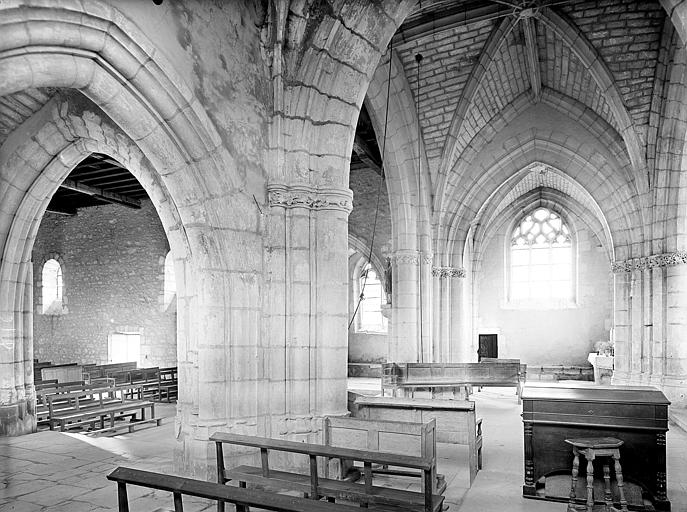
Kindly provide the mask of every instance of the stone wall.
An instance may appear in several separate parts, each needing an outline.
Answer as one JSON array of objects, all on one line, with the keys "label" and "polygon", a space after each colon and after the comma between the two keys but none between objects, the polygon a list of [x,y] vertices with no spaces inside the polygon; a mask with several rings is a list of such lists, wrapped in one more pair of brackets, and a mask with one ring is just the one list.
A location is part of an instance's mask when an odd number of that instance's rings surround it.
[{"label": "stone wall", "polygon": [[348,354],[349,362],[354,363],[381,363],[387,361],[388,341],[388,333],[377,333],[360,331],[355,333],[352,329],[349,333],[349,347]]},{"label": "stone wall", "polygon": [[[143,201],[142,209],[138,210],[112,205],[80,209],[77,216],[68,217],[47,213],[42,220],[33,251],[34,279],[34,358],[55,363],[79,362],[84,363],[106,363],[108,358],[108,338],[112,333],[123,330],[141,332],[141,366],[176,366],[176,299],[165,309],[162,302],[164,261],[169,245],[158,216],[150,201]],[[41,272],[44,261],[56,256],[63,266],[64,280],[64,305],[62,315],[45,315],[41,309]]]},{"label": "stone wall", "polygon": [[587,357],[595,341],[608,340],[612,311],[612,277],[607,257],[597,238],[585,229],[580,229],[575,233],[578,247],[578,293],[576,306],[564,309],[520,309],[507,305],[505,296],[504,261],[504,243],[505,235],[503,231],[488,244],[479,281],[478,334],[498,334],[498,355],[502,358],[519,358],[526,364],[588,365]]},{"label": "stone wall", "polygon": [[377,224],[374,230],[374,243],[373,252],[381,262],[385,260],[382,248],[384,244],[390,247],[392,233],[388,191],[386,182],[382,183],[379,200],[379,206],[377,205],[380,176],[371,169],[365,168],[356,170],[351,172],[349,184],[353,194],[353,208],[348,220],[349,233],[364,242],[368,248],[372,242],[375,214],[378,208]]}]

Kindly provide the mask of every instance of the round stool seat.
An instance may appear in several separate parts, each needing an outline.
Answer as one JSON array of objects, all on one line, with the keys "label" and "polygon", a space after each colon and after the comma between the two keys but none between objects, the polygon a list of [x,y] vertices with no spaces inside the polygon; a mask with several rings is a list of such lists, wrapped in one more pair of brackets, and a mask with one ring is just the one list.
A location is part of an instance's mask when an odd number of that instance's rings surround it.
[{"label": "round stool seat", "polygon": [[618,448],[624,444],[624,441],[610,437],[601,437],[599,438],[586,438],[566,439],[565,442],[580,449],[585,449],[589,448],[598,449],[607,449]]},{"label": "round stool seat", "polygon": [[[622,471],[620,461],[620,447],[625,443],[617,438],[607,437],[582,438],[566,439],[566,443],[572,446],[573,454],[573,462],[570,497],[568,511],[576,511],[576,488],[579,471],[579,460],[580,454],[587,459],[587,497],[586,508],[587,512],[593,512],[594,498],[593,494],[594,472],[593,462],[597,458],[608,458],[613,460],[621,507],[621,511],[628,512],[627,502],[624,495]],[[616,510],[612,505],[612,497],[610,479],[610,467],[607,459],[605,459],[603,467],[605,487],[604,500],[607,511]]]}]

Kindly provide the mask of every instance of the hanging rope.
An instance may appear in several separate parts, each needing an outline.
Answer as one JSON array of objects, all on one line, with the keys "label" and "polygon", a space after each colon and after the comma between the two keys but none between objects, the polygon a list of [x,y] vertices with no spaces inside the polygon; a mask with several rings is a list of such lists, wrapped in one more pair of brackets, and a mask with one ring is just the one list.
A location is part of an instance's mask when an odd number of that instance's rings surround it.
[{"label": "hanging rope", "polygon": [[[385,158],[385,151],[387,139],[388,118],[389,110],[390,87],[393,45],[393,38],[389,47],[389,69],[388,73],[384,128],[382,150],[381,156],[382,160],[380,167],[380,177],[379,177],[375,211],[371,241],[367,258],[367,264],[371,264],[371,260],[376,233],[382,187],[384,180]],[[364,300],[364,292],[367,282],[369,273],[366,271],[364,275],[364,280],[356,306],[348,325],[348,329],[350,329],[359,310],[362,300]]]},{"label": "hanging rope", "polygon": [[[423,55],[419,53],[414,56],[417,63],[416,109],[418,145],[417,150],[418,187],[417,191],[418,203],[418,219],[421,213],[421,192],[422,188],[421,157],[421,136],[420,113],[420,79],[421,63],[423,59]],[[422,247],[418,252],[419,257],[418,268],[419,294],[418,301],[419,299],[420,340],[419,338],[420,349],[418,355],[419,362],[424,361],[423,301],[423,281],[422,276],[423,272],[422,259]]]}]

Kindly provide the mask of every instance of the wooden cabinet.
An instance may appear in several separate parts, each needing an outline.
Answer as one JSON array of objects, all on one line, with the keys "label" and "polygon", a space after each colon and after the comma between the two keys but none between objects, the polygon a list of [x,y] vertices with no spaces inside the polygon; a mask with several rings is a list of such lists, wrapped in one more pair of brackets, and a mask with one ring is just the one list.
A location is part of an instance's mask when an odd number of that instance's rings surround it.
[{"label": "wooden cabinet", "polygon": [[561,501],[567,501],[569,488],[562,493],[560,486],[554,490],[546,488],[546,476],[570,474],[572,464],[572,453],[564,439],[587,437],[614,437],[624,441],[621,451],[621,463],[626,481],[639,485],[657,510],[671,510],[666,491],[666,433],[668,429],[668,410],[669,402],[661,391],[652,387],[565,385],[531,385],[527,384],[522,395],[524,434],[524,457],[525,461],[523,495],[527,497]]}]

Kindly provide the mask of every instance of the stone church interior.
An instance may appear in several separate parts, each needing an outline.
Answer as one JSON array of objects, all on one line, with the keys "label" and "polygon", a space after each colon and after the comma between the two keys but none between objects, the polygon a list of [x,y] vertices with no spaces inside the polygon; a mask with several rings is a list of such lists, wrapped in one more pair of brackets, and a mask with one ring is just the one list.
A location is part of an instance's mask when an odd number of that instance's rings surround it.
[{"label": "stone church interior", "polygon": [[4,0],[0,10],[0,511],[258,510],[343,512],[363,508],[384,511],[687,511],[687,1],[672,0]]}]

